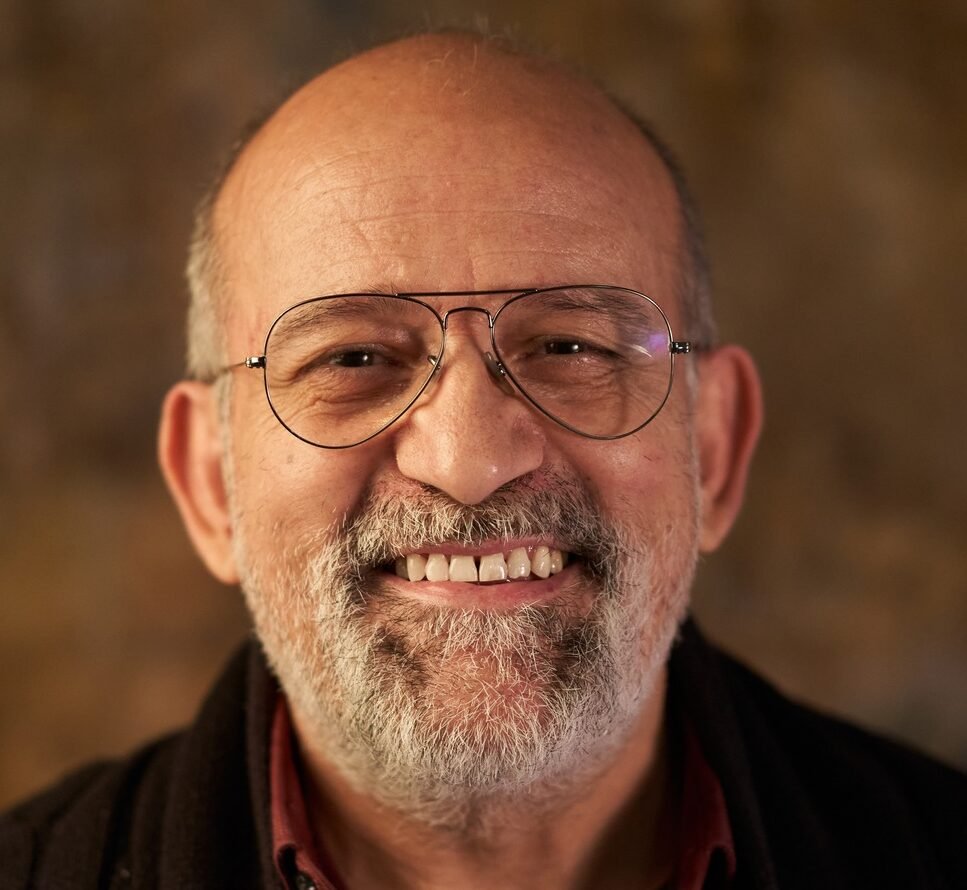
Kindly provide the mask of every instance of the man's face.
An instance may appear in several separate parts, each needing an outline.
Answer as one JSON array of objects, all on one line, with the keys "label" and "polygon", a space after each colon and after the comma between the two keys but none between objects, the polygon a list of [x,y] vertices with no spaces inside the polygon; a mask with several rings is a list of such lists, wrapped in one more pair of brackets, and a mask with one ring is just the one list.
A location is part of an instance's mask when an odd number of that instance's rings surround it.
[{"label": "man's face", "polygon": [[[490,347],[483,315],[465,312],[451,320],[444,368],[406,416],[373,440],[346,450],[322,450],[293,438],[270,413],[257,371],[236,373],[227,430],[235,559],[260,637],[288,695],[303,744],[316,745],[349,779],[400,806],[421,807],[434,819],[474,795],[503,793],[593,768],[631,729],[649,696],[660,688],[664,660],[686,603],[697,547],[697,481],[685,374],[679,374],[668,404],[652,423],[632,436],[612,442],[588,440],[555,425],[490,377],[481,355]],[[679,247],[676,200],[658,161],[625,121],[584,87],[505,70],[470,67],[459,59],[401,66],[392,59],[335,70],[292,100],[246,151],[230,178],[216,214],[231,292],[230,360],[259,352],[266,330],[279,311],[309,296],[366,290],[475,290],[593,282],[625,285],[654,296],[676,327]],[[393,571],[396,560],[413,554],[480,557],[543,546],[564,551],[567,564],[558,575],[494,585],[404,579]],[[497,308],[491,297],[439,300],[441,310],[468,303]]]}]

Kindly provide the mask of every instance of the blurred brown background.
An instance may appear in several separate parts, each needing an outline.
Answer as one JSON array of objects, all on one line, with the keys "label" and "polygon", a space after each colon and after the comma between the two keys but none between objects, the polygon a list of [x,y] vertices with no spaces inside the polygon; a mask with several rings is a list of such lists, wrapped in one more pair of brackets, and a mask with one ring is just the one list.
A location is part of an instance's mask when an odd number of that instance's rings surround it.
[{"label": "blurred brown background", "polygon": [[0,408],[4,422],[0,442],[0,805],[81,761],[125,749],[188,718],[227,653],[247,631],[237,593],[210,582],[191,552],[153,464],[154,427],[162,392],[180,372],[185,294],[181,269],[193,202],[242,124],[297,76],[384,38],[430,25],[488,23],[576,61],[656,121],[682,157],[706,213],[723,333],[748,344],[759,358],[767,385],[768,424],[744,516],[726,548],[701,569],[697,608],[709,632],[799,697],[902,737],[967,767],[967,535],[965,234],[967,230],[967,6],[960,0],[896,0],[890,3],[569,0],[527,7],[518,2],[433,2],[106,0],[0,0]]}]

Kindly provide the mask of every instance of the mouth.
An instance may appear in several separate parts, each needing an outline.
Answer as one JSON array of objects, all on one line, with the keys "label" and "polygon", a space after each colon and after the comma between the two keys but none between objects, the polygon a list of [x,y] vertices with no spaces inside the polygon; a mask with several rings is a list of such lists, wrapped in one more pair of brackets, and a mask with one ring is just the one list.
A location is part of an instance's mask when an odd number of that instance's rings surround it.
[{"label": "mouth", "polygon": [[390,568],[399,577],[410,582],[454,582],[484,585],[545,580],[560,573],[574,558],[569,552],[543,544],[517,546],[507,549],[484,549],[479,552],[444,552],[449,548],[430,546],[425,550],[399,555]]}]

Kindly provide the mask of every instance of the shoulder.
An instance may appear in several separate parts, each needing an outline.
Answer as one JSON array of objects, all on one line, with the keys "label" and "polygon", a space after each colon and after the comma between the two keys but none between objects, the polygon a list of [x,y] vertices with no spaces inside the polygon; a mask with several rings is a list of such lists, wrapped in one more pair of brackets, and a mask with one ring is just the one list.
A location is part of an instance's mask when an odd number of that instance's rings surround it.
[{"label": "shoulder", "polygon": [[865,783],[905,796],[910,803],[919,807],[924,800],[931,801],[924,814],[929,817],[936,814],[938,801],[949,800],[951,805],[967,809],[967,774],[926,755],[905,744],[862,728],[848,721],[791,699],[749,668],[727,656],[720,655],[723,671],[734,693],[733,701],[746,732],[758,746],[775,745],[792,766],[811,776],[820,790],[832,786],[841,804],[845,792]]},{"label": "shoulder", "polygon": [[0,816],[0,890],[31,887],[54,888],[123,888],[153,886],[168,890],[215,886],[242,888],[272,885],[263,880],[271,865],[267,841],[267,711],[275,690],[256,646],[248,646],[238,653],[209,694],[192,725],[184,731],[162,739],[121,760],[92,764]]},{"label": "shoulder", "polygon": [[119,853],[126,846],[131,804],[136,794],[165,786],[172,748],[177,744],[177,737],[170,737],[154,743],[126,759],[93,763],[70,774],[49,788],[0,815],[0,888],[4,890],[32,886],[47,886],[43,876],[49,874],[67,874],[90,877],[93,883],[102,880],[109,849]]},{"label": "shoulder", "polygon": [[[761,788],[795,788],[811,815],[822,820],[826,831],[840,848],[839,858],[874,859],[900,874],[905,867],[918,875],[916,886],[961,886],[967,886],[967,774],[902,744],[791,700],[739,664],[728,667],[735,683],[744,689],[746,700],[740,706],[759,762],[752,767]],[[771,819],[791,808],[785,794],[762,794]]]},{"label": "shoulder", "polygon": [[[757,853],[782,879],[791,870],[853,876],[852,886],[866,886],[874,874],[880,876],[878,886],[967,887],[967,775],[910,748],[788,698],[756,673],[704,641],[692,624],[685,626],[672,666],[673,689],[684,703],[712,766],[722,781],[734,827],[751,837]],[[798,886],[785,879],[783,886]]]}]

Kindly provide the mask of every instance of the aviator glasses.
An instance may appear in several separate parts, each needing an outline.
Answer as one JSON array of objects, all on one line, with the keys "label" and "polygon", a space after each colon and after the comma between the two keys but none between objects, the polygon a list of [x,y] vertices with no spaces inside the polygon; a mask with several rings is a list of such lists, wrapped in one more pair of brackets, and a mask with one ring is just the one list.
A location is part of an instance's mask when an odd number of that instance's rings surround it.
[{"label": "aviator glasses", "polygon": [[[480,312],[488,319],[491,349],[482,356],[498,383],[513,387],[540,412],[571,432],[593,439],[617,439],[634,433],[653,419],[665,404],[672,386],[675,355],[690,352],[691,342],[674,340],[668,320],[656,302],[641,292],[610,285],[570,285],[535,289],[417,293],[358,293],[314,297],[282,311],[269,329],[262,354],[248,357],[238,365],[263,369],[265,390],[271,410],[290,433],[310,444],[325,448],[345,448],[364,443],[389,427],[412,407],[443,367],[449,319],[461,312]],[[464,305],[439,313],[428,299],[511,295],[493,312],[478,305]]]}]

